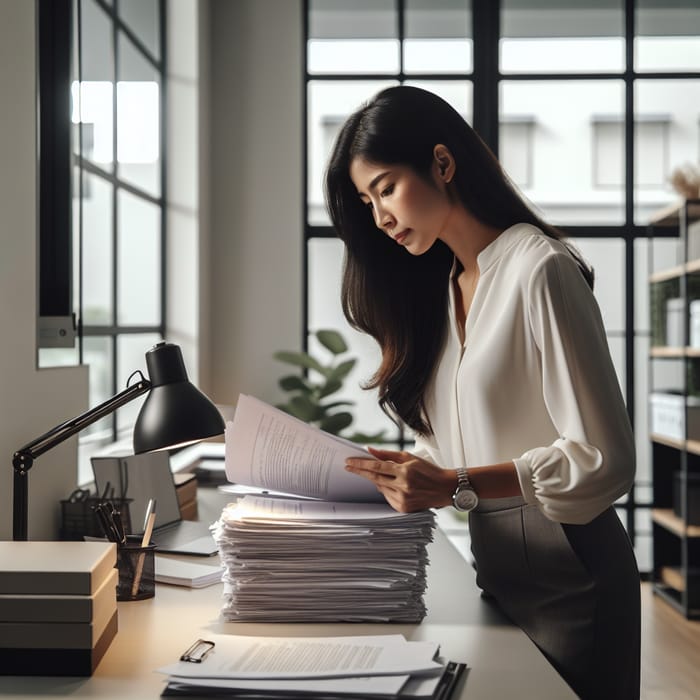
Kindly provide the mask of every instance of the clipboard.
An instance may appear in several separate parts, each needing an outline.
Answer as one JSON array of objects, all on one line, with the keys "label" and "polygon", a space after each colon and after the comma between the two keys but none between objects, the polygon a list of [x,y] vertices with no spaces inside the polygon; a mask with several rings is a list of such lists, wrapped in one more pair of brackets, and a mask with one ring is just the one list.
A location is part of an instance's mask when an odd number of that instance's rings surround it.
[{"label": "clipboard", "polygon": [[[199,698],[230,697],[239,700],[289,700],[293,699],[324,700],[395,700],[414,698],[418,700],[449,700],[467,667],[465,663],[446,661],[440,680],[431,695],[412,695],[400,693],[396,695],[357,693],[334,693],[291,690],[287,691],[279,690],[274,691],[228,688],[218,688],[206,686],[199,686],[193,683],[169,679],[160,697],[176,697]],[[200,663],[215,649],[215,642],[198,639],[181,656],[179,660],[194,663]]]}]

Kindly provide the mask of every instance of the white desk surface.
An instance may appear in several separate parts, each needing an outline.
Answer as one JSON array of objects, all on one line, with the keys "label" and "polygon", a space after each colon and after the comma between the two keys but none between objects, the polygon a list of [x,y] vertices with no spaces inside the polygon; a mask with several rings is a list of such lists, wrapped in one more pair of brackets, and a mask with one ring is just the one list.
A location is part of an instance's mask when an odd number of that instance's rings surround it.
[{"label": "white desk surface", "polygon": [[506,621],[498,611],[480,597],[473,570],[439,530],[429,548],[430,560],[426,596],[427,616],[421,624],[285,624],[225,623],[220,617],[222,584],[202,589],[190,589],[159,584],[154,599],[119,603],[119,632],[91,678],[0,677],[0,697],[25,700],[62,696],[119,700],[141,700],[158,698],[164,687],[164,676],[154,673],[154,669],[172,662],[199,637],[205,638],[212,633],[247,634],[261,636],[321,636],[401,633],[408,639],[438,641],[446,658],[467,663],[469,669],[453,698],[507,700],[514,697],[523,700],[564,700],[576,696],[523,632]]}]

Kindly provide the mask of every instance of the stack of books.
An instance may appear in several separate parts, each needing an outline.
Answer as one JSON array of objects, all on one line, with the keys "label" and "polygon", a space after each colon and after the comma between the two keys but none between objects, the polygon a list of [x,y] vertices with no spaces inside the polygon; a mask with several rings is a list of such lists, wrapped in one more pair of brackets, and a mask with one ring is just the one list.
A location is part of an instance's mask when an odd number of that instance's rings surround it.
[{"label": "stack of books", "polygon": [[247,495],[224,509],[214,531],[224,569],[224,595],[223,616],[230,621],[285,622],[420,622],[427,613],[423,598],[426,586],[427,546],[432,539],[436,519],[432,511],[404,514],[396,512],[387,504],[330,502]]},{"label": "stack of books", "polygon": [[93,672],[117,633],[117,590],[116,544],[103,542],[4,542],[0,543],[0,675],[90,676]]},{"label": "stack of books", "polygon": [[198,520],[198,515],[197,489],[198,485],[197,477],[194,473],[188,472],[177,472],[173,474],[173,479],[175,484],[180,513],[183,520]]}]

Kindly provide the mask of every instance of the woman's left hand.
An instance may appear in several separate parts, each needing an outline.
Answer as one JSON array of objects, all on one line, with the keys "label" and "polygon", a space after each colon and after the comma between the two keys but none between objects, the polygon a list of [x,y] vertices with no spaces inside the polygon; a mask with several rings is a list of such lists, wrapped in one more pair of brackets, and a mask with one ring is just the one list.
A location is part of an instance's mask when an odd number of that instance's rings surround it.
[{"label": "woman's left hand", "polygon": [[443,469],[430,462],[404,451],[383,450],[367,448],[376,459],[361,458],[353,457],[346,460],[346,470],[372,481],[394,509],[405,513],[450,505],[452,494],[456,486],[456,473],[452,470]]}]

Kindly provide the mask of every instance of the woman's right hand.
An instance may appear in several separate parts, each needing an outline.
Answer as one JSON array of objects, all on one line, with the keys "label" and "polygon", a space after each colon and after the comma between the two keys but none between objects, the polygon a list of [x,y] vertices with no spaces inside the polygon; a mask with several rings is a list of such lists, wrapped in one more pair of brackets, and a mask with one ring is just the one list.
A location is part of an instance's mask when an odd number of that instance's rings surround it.
[{"label": "woman's right hand", "polygon": [[455,469],[445,469],[405,451],[381,450],[373,448],[367,448],[375,459],[353,457],[346,460],[346,470],[372,481],[394,509],[404,513],[451,505],[453,493],[458,482]]}]

